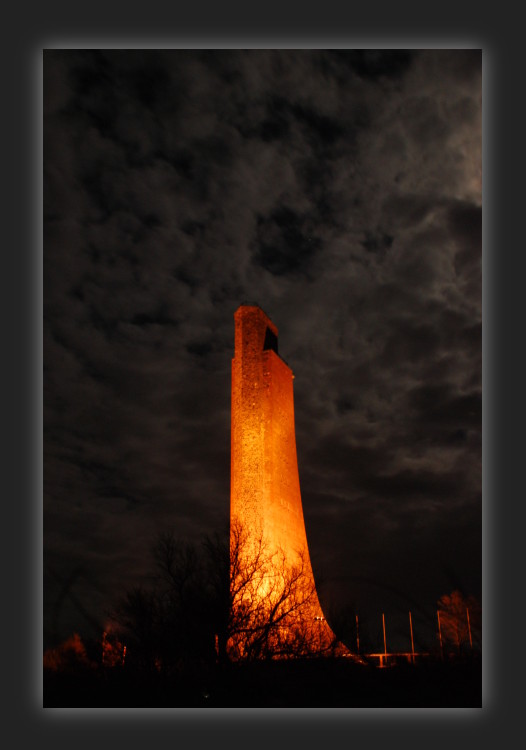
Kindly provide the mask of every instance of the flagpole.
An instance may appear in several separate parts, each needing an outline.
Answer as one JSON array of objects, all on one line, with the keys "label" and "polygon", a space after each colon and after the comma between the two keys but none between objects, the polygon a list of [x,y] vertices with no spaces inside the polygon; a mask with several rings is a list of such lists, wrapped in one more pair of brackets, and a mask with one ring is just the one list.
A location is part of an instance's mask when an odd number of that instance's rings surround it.
[{"label": "flagpole", "polygon": [[413,631],[412,622],[411,611],[409,611],[409,620],[410,626],[411,640],[412,658],[412,662],[414,665],[414,659],[415,655],[414,650],[414,646]]}]

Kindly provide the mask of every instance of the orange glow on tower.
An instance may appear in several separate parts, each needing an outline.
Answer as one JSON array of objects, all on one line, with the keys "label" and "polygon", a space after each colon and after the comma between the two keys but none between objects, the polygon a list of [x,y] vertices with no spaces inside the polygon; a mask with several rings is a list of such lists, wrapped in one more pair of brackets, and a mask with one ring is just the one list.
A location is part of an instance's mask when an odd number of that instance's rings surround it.
[{"label": "orange glow on tower", "polygon": [[[302,564],[307,582],[311,584],[313,593],[309,600],[306,613],[303,607],[302,622],[309,623],[317,641],[323,648],[336,640],[324,617],[317,597],[309,554],[302,507],[296,449],[293,392],[293,372],[278,354],[278,329],[258,305],[241,305],[235,313],[235,354],[232,364],[231,424],[231,524],[237,523],[244,527],[255,545],[262,538],[269,549],[291,566]],[[261,591],[270,586],[271,576],[267,575],[267,585],[262,581]]]}]

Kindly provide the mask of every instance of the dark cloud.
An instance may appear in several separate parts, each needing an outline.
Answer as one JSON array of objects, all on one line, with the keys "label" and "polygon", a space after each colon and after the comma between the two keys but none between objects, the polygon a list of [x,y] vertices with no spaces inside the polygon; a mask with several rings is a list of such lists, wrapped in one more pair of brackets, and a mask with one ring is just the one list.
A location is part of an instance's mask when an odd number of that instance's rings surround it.
[{"label": "dark cloud", "polygon": [[382,77],[395,78],[403,75],[412,61],[414,53],[408,50],[352,50],[350,51],[343,50],[335,52],[340,60],[357,72],[357,74],[364,78],[376,80]]},{"label": "dark cloud", "polygon": [[149,544],[169,526],[188,541],[219,528],[228,518],[230,450],[230,372],[234,338],[233,313],[243,300],[259,303],[279,327],[279,351],[295,372],[296,435],[307,530],[315,570],[324,574],[332,597],[374,605],[391,590],[398,605],[409,595],[424,605],[459,581],[475,595],[480,592],[481,394],[481,56],[477,50],[237,50],[47,50],[44,54],[44,508],[45,634],[83,628],[90,610],[97,622],[120,592],[149,573]]},{"label": "dark cloud", "polygon": [[286,206],[275,209],[270,217],[258,217],[255,242],[256,246],[255,262],[273,275],[278,276],[296,272],[308,276],[309,260],[320,248],[320,241],[317,237],[313,236],[315,229],[308,216],[301,216]]}]

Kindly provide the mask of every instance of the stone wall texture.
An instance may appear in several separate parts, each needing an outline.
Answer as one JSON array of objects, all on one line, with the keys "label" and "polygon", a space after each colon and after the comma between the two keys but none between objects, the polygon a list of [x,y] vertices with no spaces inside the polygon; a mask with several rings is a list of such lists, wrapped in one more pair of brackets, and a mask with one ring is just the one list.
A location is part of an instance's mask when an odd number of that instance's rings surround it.
[{"label": "stone wall texture", "polygon": [[[282,551],[291,565],[297,564],[301,554],[313,585],[314,580],[309,556],[300,489],[296,449],[293,386],[293,374],[290,368],[277,353],[278,330],[262,309],[254,305],[241,305],[235,313],[235,354],[232,364],[231,423],[231,520],[237,519],[255,539],[261,536],[273,549]],[[335,638],[326,623],[316,594],[310,615],[318,631],[322,628],[324,640]]]}]

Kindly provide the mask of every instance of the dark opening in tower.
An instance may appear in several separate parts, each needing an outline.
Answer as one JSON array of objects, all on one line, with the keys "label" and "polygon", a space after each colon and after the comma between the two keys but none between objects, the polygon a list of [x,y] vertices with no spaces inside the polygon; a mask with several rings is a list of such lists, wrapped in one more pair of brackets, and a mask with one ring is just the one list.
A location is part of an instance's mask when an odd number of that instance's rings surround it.
[{"label": "dark opening in tower", "polygon": [[266,328],[263,350],[274,350],[278,355],[278,341],[277,336],[273,333],[269,327]]}]

